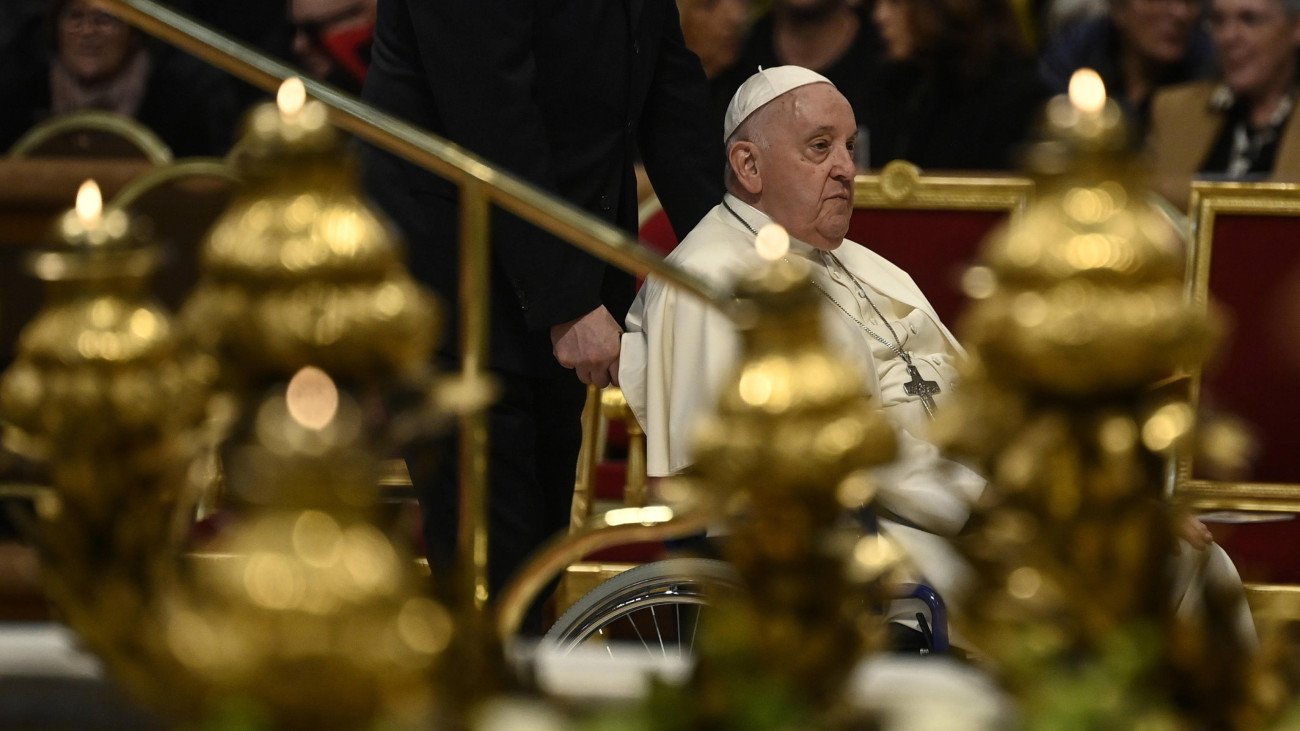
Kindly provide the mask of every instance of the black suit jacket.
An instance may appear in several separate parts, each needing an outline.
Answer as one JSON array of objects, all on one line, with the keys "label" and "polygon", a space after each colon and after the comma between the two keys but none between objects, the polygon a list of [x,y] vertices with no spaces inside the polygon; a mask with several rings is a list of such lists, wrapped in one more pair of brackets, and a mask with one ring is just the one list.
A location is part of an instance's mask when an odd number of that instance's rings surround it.
[{"label": "black suit jacket", "polygon": [[[639,152],[676,231],[683,237],[720,197],[723,159],[720,130],[711,128],[707,84],[698,60],[684,45],[674,0],[380,0],[372,61],[363,96],[372,103],[448,139],[628,231],[635,231],[637,206],[633,165]],[[550,353],[549,327],[581,316],[603,304],[621,321],[634,292],[632,277],[500,211],[492,220],[492,366],[526,374],[559,367]],[[454,186],[422,169],[372,148],[366,150],[365,177],[368,193],[398,224],[407,238],[412,271],[454,306],[457,289],[457,192]],[[455,353],[455,324],[450,316],[444,354]]]}]

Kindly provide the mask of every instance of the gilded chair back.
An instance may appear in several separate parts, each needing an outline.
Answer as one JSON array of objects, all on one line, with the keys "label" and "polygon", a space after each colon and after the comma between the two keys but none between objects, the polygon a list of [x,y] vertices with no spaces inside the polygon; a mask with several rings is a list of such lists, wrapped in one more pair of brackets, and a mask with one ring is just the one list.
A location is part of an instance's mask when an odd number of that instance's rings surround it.
[{"label": "gilded chair back", "polygon": [[1177,495],[1200,507],[1285,511],[1300,510],[1300,452],[1293,440],[1295,415],[1300,409],[1300,390],[1293,386],[1300,373],[1300,342],[1295,335],[1300,326],[1300,183],[1218,183],[1196,182],[1191,197],[1192,238],[1188,262],[1187,296],[1194,305],[1205,309],[1213,299],[1228,317],[1228,334],[1214,362],[1192,373],[1192,394],[1202,418],[1223,414],[1241,420],[1254,443],[1238,467],[1219,468],[1188,450],[1179,457],[1174,488]]},{"label": "gilded chair back", "polygon": [[191,158],[173,164],[162,166],[134,180],[119,192],[112,201],[114,205],[149,221],[152,239],[162,248],[162,260],[153,280],[154,291],[161,301],[172,309],[177,309],[198,281],[201,249],[203,238],[233,197],[238,179],[230,165],[216,158]]},{"label": "gilded chair back", "polygon": [[158,165],[172,162],[172,153],[165,143],[147,127],[134,119],[115,113],[97,110],[88,110],[54,117],[39,124],[29,131],[12,146],[8,154],[12,157],[134,158],[143,159]]},{"label": "gilded chair back", "polygon": [[858,175],[855,182],[854,211],[848,238],[873,250],[909,273],[945,323],[953,324],[966,299],[960,285],[961,274],[973,261],[983,240],[995,228],[1024,211],[1033,194],[1034,184],[1028,178],[994,175],[928,175],[910,162],[898,160],[889,163],[877,174]]},{"label": "gilded chair back", "polygon": [[[588,385],[588,397],[582,418],[583,437],[576,473],[569,533],[578,533],[596,513],[613,508],[646,506],[649,500],[647,480],[645,436],[620,389],[612,386],[602,390]],[[607,579],[638,565],[662,558],[663,545],[657,542],[650,544],[627,544],[600,551],[568,566],[557,591],[557,614],[561,613],[585,594]],[[622,454],[611,458],[610,442],[611,424],[621,426],[617,430]]]},{"label": "gilded chair back", "polygon": [[[1214,302],[1225,316],[1227,333],[1214,359],[1189,374],[1191,394],[1203,435],[1200,449],[1184,449],[1177,457],[1170,485],[1175,499],[1201,511],[1253,511],[1231,515],[1231,523],[1212,526],[1216,538],[1230,554],[1247,583],[1300,585],[1300,523],[1294,514],[1300,511],[1300,451],[1295,444],[1295,414],[1300,412],[1300,390],[1293,385],[1300,376],[1300,221],[1300,184],[1195,182],[1190,201],[1191,232],[1186,285],[1189,301],[1202,309]],[[1215,428],[1212,424],[1236,424],[1236,429]],[[1283,590],[1268,589],[1270,596]]]}]

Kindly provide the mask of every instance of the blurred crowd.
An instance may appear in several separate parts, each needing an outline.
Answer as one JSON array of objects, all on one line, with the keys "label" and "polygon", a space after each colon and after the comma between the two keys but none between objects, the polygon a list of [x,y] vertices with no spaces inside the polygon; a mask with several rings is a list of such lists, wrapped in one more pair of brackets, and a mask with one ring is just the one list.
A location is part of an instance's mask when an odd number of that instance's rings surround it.
[{"label": "blurred crowd", "polygon": [[[117,112],[145,123],[169,146],[176,157],[225,154],[233,144],[241,111],[266,95],[173,48],[153,40],[85,0],[8,0],[0,6],[0,122],[0,151],[6,150],[35,124],[56,115],[93,108]],[[352,94],[359,94],[369,60],[376,0],[173,0],[165,4],[253,48],[302,69],[304,73]]]},{"label": "blurred crowd", "polygon": [[[686,43],[699,57],[712,86],[717,122],[736,87],[758,67],[799,64],[828,76],[852,103],[860,126],[859,168],[873,169],[903,158],[929,170],[1011,170],[1046,97],[1064,91],[1073,70],[1095,68],[1132,119],[1135,147],[1147,150],[1159,176],[1263,179],[1300,173],[1300,146],[1290,124],[1296,86],[1296,55],[1300,37],[1300,0],[676,0]],[[148,124],[179,156],[223,154],[231,145],[240,112],[261,94],[176,50],[161,45],[82,0],[6,0],[0,10],[0,150],[6,150],[31,126],[52,115],[89,108],[115,110]],[[359,92],[366,75],[377,0],[173,0],[175,8],[346,92]]]}]

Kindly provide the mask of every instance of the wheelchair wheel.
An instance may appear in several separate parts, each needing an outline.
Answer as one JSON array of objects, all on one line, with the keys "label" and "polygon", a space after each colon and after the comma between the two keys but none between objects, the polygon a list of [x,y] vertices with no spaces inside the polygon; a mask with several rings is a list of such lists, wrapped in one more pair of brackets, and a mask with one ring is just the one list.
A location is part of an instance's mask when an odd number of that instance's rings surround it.
[{"label": "wheelchair wheel", "polygon": [[711,559],[681,558],[650,563],[631,569],[600,584],[566,611],[544,637],[542,644],[565,654],[584,644],[602,645],[612,654],[612,645],[641,647],[653,657],[687,657],[692,653],[697,628],[701,615],[718,595],[742,591],[741,579],[734,568],[725,562]]}]

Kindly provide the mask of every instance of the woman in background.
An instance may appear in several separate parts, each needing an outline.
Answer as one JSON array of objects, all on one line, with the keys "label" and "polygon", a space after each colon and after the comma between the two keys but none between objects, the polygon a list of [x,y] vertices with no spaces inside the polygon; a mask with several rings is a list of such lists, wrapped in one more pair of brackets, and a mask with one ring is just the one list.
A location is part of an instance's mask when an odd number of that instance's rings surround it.
[{"label": "woman in background", "polygon": [[970,170],[1003,170],[1015,167],[1015,153],[1049,94],[1039,77],[1007,0],[876,0],[873,16],[884,46],[885,61],[871,85],[863,121],[869,134],[870,166],[877,169],[892,160],[905,159],[925,169]]},{"label": "woman in background", "polygon": [[176,157],[224,154],[231,144],[236,110],[232,90],[220,73],[176,52],[163,58],[152,53],[137,30],[84,0],[52,0],[48,17],[49,32],[45,49],[32,44],[21,57],[7,61],[8,72],[0,76],[0,95],[8,108],[0,118],[0,151],[6,150],[28,129],[49,117],[85,110],[105,110],[133,118],[150,128],[169,146]]}]

